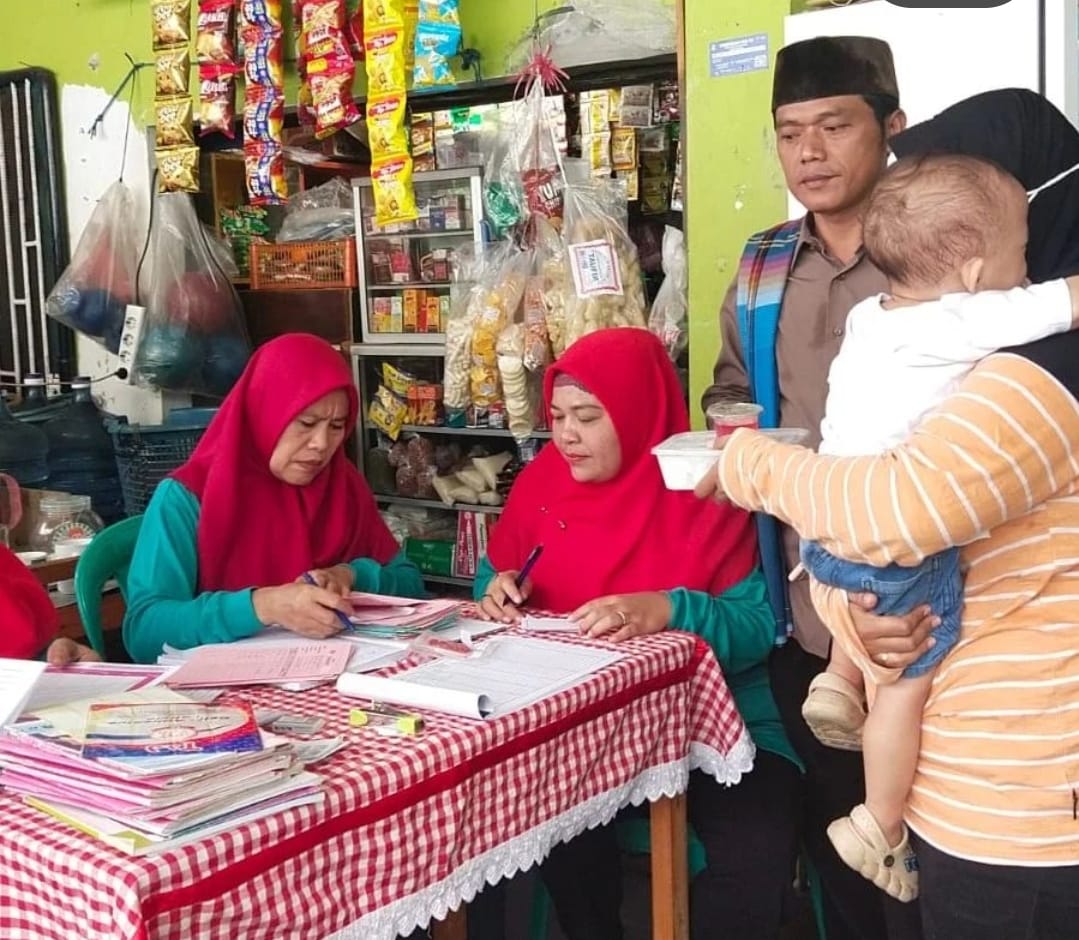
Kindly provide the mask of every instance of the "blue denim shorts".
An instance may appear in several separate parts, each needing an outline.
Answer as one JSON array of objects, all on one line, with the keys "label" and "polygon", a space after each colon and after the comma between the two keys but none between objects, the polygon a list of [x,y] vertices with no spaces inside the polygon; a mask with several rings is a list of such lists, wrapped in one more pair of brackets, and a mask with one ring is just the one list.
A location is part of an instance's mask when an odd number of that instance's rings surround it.
[{"label": "blue denim shorts", "polygon": [[920,605],[928,604],[934,614],[941,618],[941,624],[931,633],[936,642],[926,653],[904,670],[904,677],[913,678],[933,670],[959,639],[963,601],[963,582],[958,549],[950,549],[927,558],[917,567],[904,567],[894,564],[879,568],[864,564],[849,562],[831,555],[817,543],[803,540],[800,549],[801,561],[810,575],[824,584],[849,592],[862,592],[875,594],[879,600],[873,613],[884,615],[904,615]]}]

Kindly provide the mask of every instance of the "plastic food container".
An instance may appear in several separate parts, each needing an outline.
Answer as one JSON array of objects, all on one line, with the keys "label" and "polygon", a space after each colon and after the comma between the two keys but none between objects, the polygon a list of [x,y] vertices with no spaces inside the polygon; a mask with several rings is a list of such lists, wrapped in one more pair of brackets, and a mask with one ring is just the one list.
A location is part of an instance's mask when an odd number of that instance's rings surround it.
[{"label": "plastic food container", "polygon": [[[651,452],[658,458],[665,486],[671,490],[692,490],[708,472],[719,457],[721,452],[713,447],[715,436],[713,431],[695,431],[673,435],[654,447]],[[789,444],[799,444],[807,439],[809,431],[803,428],[764,429],[758,432],[781,442]]]},{"label": "plastic food container", "polygon": [[716,438],[728,435],[738,428],[743,427],[757,428],[759,424],[759,417],[763,410],[761,405],[754,403],[737,403],[721,402],[711,405],[706,412],[709,426],[713,429]]}]

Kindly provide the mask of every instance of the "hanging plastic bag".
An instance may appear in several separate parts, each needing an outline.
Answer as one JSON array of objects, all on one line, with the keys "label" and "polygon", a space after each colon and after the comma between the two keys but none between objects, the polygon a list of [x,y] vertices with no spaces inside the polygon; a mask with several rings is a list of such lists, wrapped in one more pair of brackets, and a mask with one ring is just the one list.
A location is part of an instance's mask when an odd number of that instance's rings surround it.
[{"label": "hanging plastic bag", "polygon": [[515,158],[528,209],[532,215],[545,217],[557,229],[561,229],[563,213],[563,176],[560,163],[561,158],[545,110],[545,95],[542,81],[538,77],[533,79],[523,99],[523,104],[514,112],[521,116],[517,134],[518,148]]},{"label": "hanging plastic bag", "polygon": [[147,309],[143,336],[134,362],[138,381],[164,389],[223,397],[236,381],[250,357],[251,347],[246,333],[240,301],[222,263],[228,249],[216,245],[198,221],[191,198],[185,194],[164,194],[157,197],[148,254],[140,282]]},{"label": "hanging plastic bag", "polygon": [[653,303],[649,320],[649,328],[664,344],[672,361],[676,361],[688,344],[687,327],[687,290],[688,286],[687,263],[683,232],[671,226],[665,226],[662,244],[662,265],[665,276]]},{"label": "hanging plastic bag", "polygon": [[517,163],[517,141],[519,130],[513,110],[501,110],[498,115],[496,129],[481,136],[481,151],[484,155],[483,198],[486,219],[491,229],[491,238],[496,241],[509,236],[528,218],[527,203],[521,180],[521,170]]},{"label": "hanging plastic bag", "polygon": [[621,326],[646,327],[648,312],[636,247],[628,234],[625,180],[597,179],[586,182],[566,184],[564,238],[568,274],[565,281],[566,312],[566,346],[570,345],[582,336],[602,328]]},{"label": "hanging plastic bag", "polygon": [[107,189],[93,211],[80,238],[70,263],[52,289],[46,301],[46,313],[61,323],[93,339],[114,354],[118,352],[127,304],[135,301],[135,275],[145,224],[141,220],[133,190],[120,180]]}]

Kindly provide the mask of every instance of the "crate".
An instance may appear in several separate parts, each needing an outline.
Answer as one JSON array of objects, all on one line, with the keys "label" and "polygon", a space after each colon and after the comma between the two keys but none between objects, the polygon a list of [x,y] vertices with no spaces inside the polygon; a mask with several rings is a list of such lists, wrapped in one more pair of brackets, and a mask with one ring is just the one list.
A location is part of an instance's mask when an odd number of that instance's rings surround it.
[{"label": "crate", "polygon": [[251,283],[254,290],[269,289],[354,288],[358,283],[355,237],[342,240],[269,244],[253,244],[251,248]]},{"label": "crate", "polygon": [[108,422],[107,426],[112,438],[126,514],[130,516],[141,514],[148,504],[158,483],[187,460],[193,452],[217,409],[192,409],[176,409],[169,414],[162,425],[129,425],[125,419]]}]

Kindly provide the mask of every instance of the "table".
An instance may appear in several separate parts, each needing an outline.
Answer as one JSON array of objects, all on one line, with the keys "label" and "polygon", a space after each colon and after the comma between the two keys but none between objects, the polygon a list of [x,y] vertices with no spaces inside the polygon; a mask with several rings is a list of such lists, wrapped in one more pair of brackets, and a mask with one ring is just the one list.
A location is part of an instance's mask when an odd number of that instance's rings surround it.
[{"label": "table", "polygon": [[[57,559],[51,559],[28,567],[38,581],[47,589],[53,583],[73,579],[78,557],[74,556]],[[122,596],[117,589],[103,593],[101,603],[101,619],[104,631],[120,629],[125,611],[125,607]],[[60,629],[58,635],[80,640],[85,638],[85,630],[76,604],[72,603],[57,608]]]},{"label": "table", "polygon": [[[753,747],[710,648],[694,636],[671,631],[622,644],[627,656],[578,685],[503,718],[482,722],[429,713],[427,730],[416,738],[389,738],[347,725],[349,701],[327,686],[299,694],[261,688],[234,693],[259,705],[325,717],[321,735],[348,734],[351,746],[314,768],[325,776],[323,805],[300,807],[163,854],[131,858],[65,827],[8,796],[0,795],[0,936],[92,940],[179,940],[185,938],[389,940],[460,909],[482,887],[541,861],[552,846],[612,817],[625,806],[654,800],[655,937],[685,938],[687,915],[683,794],[691,768],[700,768],[722,781],[735,783],[752,765]],[[459,932],[464,919],[457,914],[446,925]],[[591,642],[561,637],[551,642]]]}]

